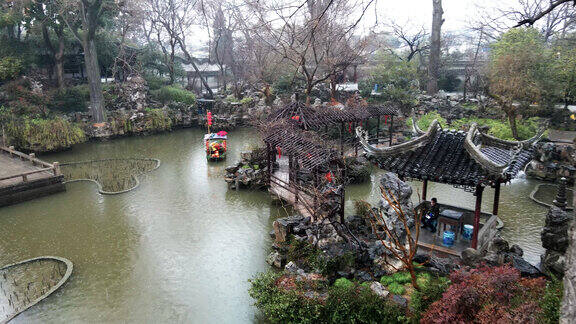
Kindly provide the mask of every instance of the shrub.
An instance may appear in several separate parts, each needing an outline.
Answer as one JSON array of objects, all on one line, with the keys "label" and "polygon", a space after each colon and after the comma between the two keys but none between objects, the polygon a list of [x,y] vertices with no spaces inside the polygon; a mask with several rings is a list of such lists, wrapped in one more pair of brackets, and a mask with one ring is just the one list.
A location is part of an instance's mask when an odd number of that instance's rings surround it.
[{"label": "shrub", "polygon": [[5,125],[5,130],[9,138],[10,143],[22,150],[39,152],[56,151],[68,148],[75,144],[86,141],[86,137],[84,131],[76,124],[70,122],[62,118],[44,119],[17,118],[12,117]]},{"label": "shrub", "polygon": [[[458,130],[462,129],[464,126],[468,126],[473,123],[476,123],[481,126],[485,126],[489,127],[488,134],[506,140],[515,140],[512,135],[512,132],[508,122],[500,120],[484,118],[465,118],[452,121],[450,128]],[[521,140],[527,139],[533,136],[537,133],[539,126],[538,118],[528,118],[517,122],[518,133]]]},{"label": "shrub", "polygon": [[420,286],[420,290],[415,290],[411,295],[411,306],[413,309],[413,318],[417,323],[421,319],[422,315],[428,308],[431,304],[441,299],[444,292],[449,284],[449,280],[444,277],[438,277],[432,278],[429,273],[425,273],[429,279],[426,283],[419,282]]},{"label": "shrub", "polygon": [[381,284],[385,286],[387,286],[394,282],[394,278],[390,275],[386,275],[388,276],[383,276],[380,281]]},{"label": "shrub", "polygon": [[151,91],[151,95],[154,99],[158,100],[163,103],[168,103],[172,102],[177,103],[182,103],[186,104],[191,105],[195,104],[196,100],[195,95],[191,92],[180,88],[175,86],[164,86],[159,89]]},{"label": "shrub", "polygon": [[393,282],[388,285],[388,290],[392,293],[396,295],[402,295],[406,292],[406,288],[401,284],[397,282]]},{"label": "shrub", "polygon": [[450,279],[452,283],[447,289],[440,300],[432,303],[422,318],[422,323],[436,323],[441,322],[460,323],[464,322],[487,323],[507,322],[516,323],[534,322],[544,314],[538,301],[545,292],[545,282],[543,278],[529,279],[521,278],[519,271],[506,265],[498,267],[483,267],[476,269],[463,269],[451,274]]},{"label": "shrub", "polygon": [[315,290],[318,296],[327,294],[327,297],[319,297],[311,298],[309,292],[302,289],[297,285],[283,286],[287,277],[281,273],[269,271],[257,276],[251,280],[250,296],[256,300],[255,305],[262,311],[269,321],[276,323],[400,323],[404,315],[404,310],[391,302],[376,295],[368,288],[360,285],[356,285],[349,281],[344,285],[335,285],[325,290]]},{"label": "shrub", "polygon": [[163,78],[158,76],[147,73],[147,74],[144,75],[144,79],[145,79],[148,85],[149,90],[151,91],[160,89],[163,85],[165,81]]},{"label": "shrub", "polygon": [[338,278],[334,283],[334,287],[341,288],[346,288],[346,289],[350,288],[354,286],[354,283],[351,281],[345,278]]},{"label": "shrub", "polygon": [[144,128],[146,131],[153,132],[166,131],[172,129],[172,120],[166,115],[162,109],[147,109],[146,111]]},{"label": "shrub", "polygon": [[244,105],[250,105],[254,102],[254,98],[249,96],[248,96],[244,97],[244,98],[240,100],[240,103]]},{"label": "shrub", "polygon": [[328,323],[401,323],[405,313],[403,309],[387,300],[380,297],[373,293],[369,288],[365,288],[361,286],[354,286],[345,288],[333,287],[329,290],[329,296],[326,301],[325,309],[323,309],[321,322]]},{"label": "shrub", "polygon": [[15,79],[22,71],[23,67],[22,61],[20,59],[13,57],[9,56],[0,59],[0,81],[3,81]]},{"label": "shrub", "polygon": [[53,111],[70,112],[81,112],[87,110],[87,103],[90,99],[89,89],[87,85],[78,85],[78,86],[66,88],[61,90],[57,90],[52,96],[51,100],[48,104],[48,108]]},{"label": "shrub", "polygon": [[411,281],[411,277],[410,273],[406,272],[397,272],[393,274],[392,277],[394,280],[396,282],[400,284],[404,284],[412,282]]},{"label": "shrub", "polygon": [[278,287],[275,282],[283,275],[280,273],[276,273],[269,271],[260,274],[250,281],[251,285],[249,292],[250,296],[256,300],[255,304],[270,321],[280,323],[311,323],[320,320],[322,315],[322,304],[313,299],[305,298],[299,294],[294,290],[286,290]]},{"label": "shrub", "polygon": [[544,296],[540,300],[540,307],[542,308],[543,312],[541,319],[542,323],[558,323],[560,318],[560,309],[564,291],[562,281],[555,278],[551,279],[553,280],[548,281],[546,287]]},{"label": "shrub", "polygon": [[[431,111],[422,116],[417,120],[417,124],[420,129],[424,131],[426,131],[429,127],[433,120],[437,119],[440,124],[444,127],[448,126],[447,125],[447,122],[439,113],[435,111]],[[410,128],[412,128],[412,118],[408,118],[406,121],[406,125]]]}]

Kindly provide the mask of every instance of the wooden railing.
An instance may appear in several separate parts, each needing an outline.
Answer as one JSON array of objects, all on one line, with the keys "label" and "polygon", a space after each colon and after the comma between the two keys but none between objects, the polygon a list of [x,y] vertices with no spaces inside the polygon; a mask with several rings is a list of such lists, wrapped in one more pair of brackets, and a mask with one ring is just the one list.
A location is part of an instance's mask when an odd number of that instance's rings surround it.
[{"label": "wooden railing", "polygon": [[13,146],[8,147],[4,147],[0,146],[0,153],[5,153],[9,154],[13,158],[18,158],[23,161],[28,161],[34,166],[40,167],[39,169],[5,177],[0,178],[0,181],[12,179],[19,178],[21,177],[23,182],[27,182],[29,176],[39,173],[48,172],[53,173],[54,177],[60,175],[60,167],[58,162],[54,162],[53,164],[48,163],[37,158],[34,153],[28,154],[23,153],[15,150]]},{"label": "wooden railing", "polygon": [[299,197],[299,194],[305,194],[312,197],[316,197],[316,194],[312,192],[306,188],[298,187],[289,183],[284,180],[279,178],[272,174],[270,174],[270,183],[275,184],[281,188],[288,191],[294,195],[295,204],[301,203],[304,207],[310,214],[314,219],[316,215],[316,211],[314,207],[310,205],[310,204],[304,196]]}]

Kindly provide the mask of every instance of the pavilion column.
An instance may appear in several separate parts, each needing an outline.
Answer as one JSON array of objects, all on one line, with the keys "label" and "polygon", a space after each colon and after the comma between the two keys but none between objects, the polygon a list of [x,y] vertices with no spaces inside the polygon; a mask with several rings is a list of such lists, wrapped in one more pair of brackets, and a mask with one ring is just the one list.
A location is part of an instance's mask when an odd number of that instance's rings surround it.
[{"label": "pavilion column", "polygon": [[473,229],[473,235],[471,244],[472,248],[477,249],[478,243],[478,238],[480,223],[481,209],[483,189],[484,189],[481,184],[477,184],[475,194],[476,198],[475,211]]},{"label": "pavilion column", "polygon": [[425,201],[427,200],[427,192],[428,180],[423,180],[422,195],[422,200]]},{"label": "pavilion column", "polygon": [[494,215],[498,215],[499,206],[500,192],[501,185],[500,182],[497,182],[494,187],[495,190],[494,195],[493,209],[492,214]]},{"label": "pavilion column", "polygon": [[380,143],[379,142],[380,125],[380,115],[377,116],[377,120],[376,137],[376,144]]},{"label": "pavilion column", "polygon": [[392,114],[390,118],[391,119],[389,129],[389,146],[392,146],[392,140],[394,128],[394,117]]}]

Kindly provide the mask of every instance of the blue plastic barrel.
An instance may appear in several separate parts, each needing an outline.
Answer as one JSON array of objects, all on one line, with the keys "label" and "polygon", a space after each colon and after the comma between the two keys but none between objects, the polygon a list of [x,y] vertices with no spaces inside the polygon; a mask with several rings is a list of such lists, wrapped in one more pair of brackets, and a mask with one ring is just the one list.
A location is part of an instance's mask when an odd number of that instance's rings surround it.
[{"label": "blue plastic barrel", "polygon": [[463,232],[462,237],[467,240],[471,240],[473,236],[473,225],[467,224],[465,224],[463,228]]},{"label": "blue plastic barrel", "polygon": [[444,231],[443,238],[443,245],[447,247],[452,247],[454,243],[455,237],[455,233],[451,231]]}]

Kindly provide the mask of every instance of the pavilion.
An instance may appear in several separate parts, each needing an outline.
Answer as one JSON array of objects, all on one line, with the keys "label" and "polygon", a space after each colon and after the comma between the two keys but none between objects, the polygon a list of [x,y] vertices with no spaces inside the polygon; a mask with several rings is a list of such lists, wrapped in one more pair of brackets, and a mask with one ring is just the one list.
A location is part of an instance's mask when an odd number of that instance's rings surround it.
[{"label": "pavilion", "polygon": [[[344,142],[346,125],[351,133],[351,138],[355,139],[353,131],[356,126],[366,122],[373,117],[378,121],[376,128],[376,137],[370,140],[378,139],[380,132],[380,119],[391,120],[388,131],[390,135],[389,140],[391,144],[393,125],[393,117],[399,114],[399,110],[390,105],[371,106],[365,105],[356,105],[340,108],[329,106],[312,107],[296,101],[290,103],[271,112],[265,123],[260,126],[262,138],[266,145],[267,155],[268,177],[271,189],[276,195],[291,203],[299,212],[315,217],[319,209],[317,203],[321,198],[320,192],[325,186],[327,178],[335,190],[330,193],[336,193],[339,197],[339,208],[338,212],[342,221],[344,217],[345,189],[346,183],[345,167],[343,157],[345,153]],[[336,130],[338,134],[338,140],[328,135],[330,130]],[[358,144],[354,141],[356,153]]]},{"label": "pavilion", "polygon": [[[479,243],[480,221],[482,196],[484,188],[488,186],[495,188],[492,215],[498,215],[498,209],[501,184],[505,184],[518,175],[531,160],[534,153],[534,145],[541,137],[545,128],[532,138],[524,141],[512,141],[502,140],[481,132],[476,124],[472,124],[467,132],[442,129],[438,121],[434,119],[426,133],[419,129],[413,120],[413,126],[416,137],[404,143],[384,148],[376,148],[367,141],[365,131],[360,127],[356,128],[356,134],[368,157],[382,169],[396,173],[401,179],[415,179],[423,181],[422,198],[426,202],[427,186],[429,181],[449,184],[462,189],[473,192],[476,197],[473,225],[473,235],[471,243],[472,248],[478,249]],[[481,242],[480,247],[486,242]]]}]

